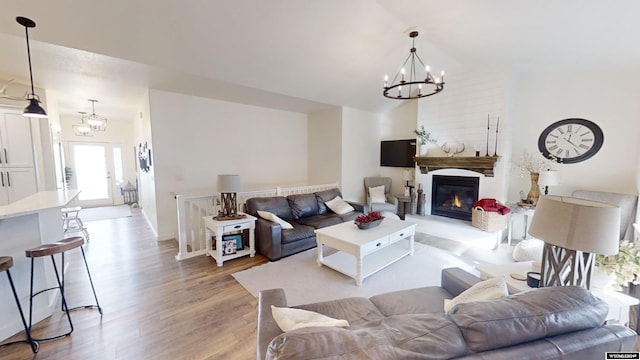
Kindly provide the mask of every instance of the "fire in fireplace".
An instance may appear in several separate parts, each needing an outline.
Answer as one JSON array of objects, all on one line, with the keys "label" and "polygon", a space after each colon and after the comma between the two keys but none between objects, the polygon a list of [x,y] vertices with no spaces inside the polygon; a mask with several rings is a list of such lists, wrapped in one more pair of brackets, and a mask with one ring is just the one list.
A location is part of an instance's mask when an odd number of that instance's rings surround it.
[{"label": "fire in fireplace", "polygon": [[479,177],[448,176],[434,175],[432,184],[431,210],[431,214],[458,219],[471,221],[473,206],[478,199]]}]

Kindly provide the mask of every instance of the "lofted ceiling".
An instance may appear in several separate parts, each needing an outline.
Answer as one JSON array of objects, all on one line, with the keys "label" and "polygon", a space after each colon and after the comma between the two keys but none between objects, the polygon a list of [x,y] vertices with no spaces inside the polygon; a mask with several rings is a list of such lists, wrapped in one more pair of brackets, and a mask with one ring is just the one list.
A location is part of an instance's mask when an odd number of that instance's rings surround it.
[{"label": "lofted ceiling", "polygon": [[16,15],[34,19],[38,27],[29,30],[35,83],[46,90],[50,101],[55,101],[62,116],[90,110],[89,98],[97,99],[96,112],[109,118],[127,120],[136,118],[146,89],[150,88],[301,112],[310,112],[333,106],[346,106],[372,111],[387,111],[400,103],[381,96],[383,74],[393,74],[407,55],[411,44],[406,31],[416,26],[421,32],[415,44],[421,57],[435,69],[445,68],[450,75],[463,66],[505,66],[516,69],[568,71],[574,69],[594,69],[594,84],[606,76],[606,68],[636,70],[640,61],[640,1],[618,0],[611,2],[596,0],[529,1],[519,0],[303,0],[204,0],[181,2],[166,0],[139,0],[83,1],[60,0],[56,1],[4,1],[0,21],[0,78],[14,78],[23,83],[28,81],[24,28],[15,22]]}]

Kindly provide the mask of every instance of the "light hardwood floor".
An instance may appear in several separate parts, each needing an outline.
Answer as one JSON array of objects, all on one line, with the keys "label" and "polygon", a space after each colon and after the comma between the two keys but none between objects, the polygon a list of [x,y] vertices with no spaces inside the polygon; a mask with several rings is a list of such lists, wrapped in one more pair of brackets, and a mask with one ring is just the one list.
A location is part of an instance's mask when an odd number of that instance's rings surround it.
[{"label": "light hardwood floor", "polygon": [[[35,356],[26,343],[0,348],[0,359],[247,359],[255,359],[257,309],[257,300],[232,278],[232,273],[269,261],[260,254],[253,258],[246,257],[227,262],[219,269],[210,257],[202,256],[177,262],[174,257],[177,253],[177,244],[173,241],[155,242],[153,233],[139,210],[132,208],[132,217],[87,222],[91,238],[85,249],[100,303],[105,311],[101,319],[97,310],[79,310],[71,313],[75,329],[72,335],[58,340],[40,343],[40,352]],[[79,250],[68,252],[67,297],[70,307],[92,303],[92,297]],[[61,313],[57,311],[52,317],[37,324],[34,337],[43,337],[57,329]],[[11,339],[24,337],[21,332]]]}]

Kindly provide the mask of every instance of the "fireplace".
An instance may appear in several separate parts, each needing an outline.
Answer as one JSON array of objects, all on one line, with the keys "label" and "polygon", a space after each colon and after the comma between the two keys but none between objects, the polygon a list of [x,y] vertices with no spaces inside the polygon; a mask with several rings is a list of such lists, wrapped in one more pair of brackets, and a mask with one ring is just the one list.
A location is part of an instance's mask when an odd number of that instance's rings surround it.
[{"label": "fireplace", "polygon": [[479,177],[449,176],[434,175],[432,185],[431,208],[431,214],[446,217],[471,221],[473,206],[478,199]]}]

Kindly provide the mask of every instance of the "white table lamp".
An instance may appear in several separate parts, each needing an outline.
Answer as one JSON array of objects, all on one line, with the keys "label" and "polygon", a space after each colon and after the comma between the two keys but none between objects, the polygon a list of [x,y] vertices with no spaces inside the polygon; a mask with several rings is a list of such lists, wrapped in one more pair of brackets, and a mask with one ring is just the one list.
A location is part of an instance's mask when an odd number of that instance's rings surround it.
[{"label": "white table lamp", "polygon": [[538,179],[539,186],[543,186],[544,188],[544,194],[548,196],[548,190],[549,186],[556,186],[560,184],[559,179],[558,172],[554,170],[550,170],[542,171],[539,174],[539,181]]},{"label": "white table lamp", "polygon": [[595,254],[611,255],[618,253],[620,224],[620,208],[614,205],[600,202],[569,197],[553,196],[544,196],[539,199],[529,232],[533,236],[545,242],[543,254],[540,286],[581,286],[590,289],[590,280],[595,261]]}]

